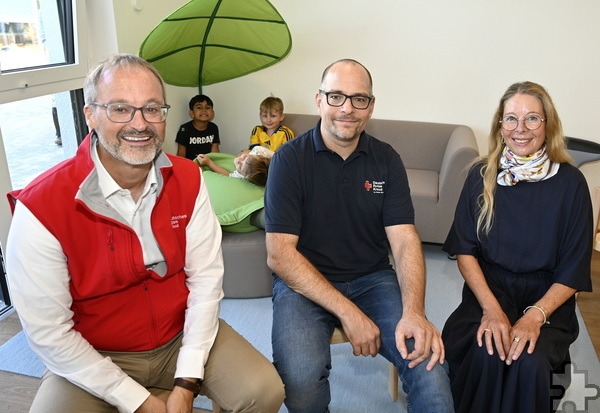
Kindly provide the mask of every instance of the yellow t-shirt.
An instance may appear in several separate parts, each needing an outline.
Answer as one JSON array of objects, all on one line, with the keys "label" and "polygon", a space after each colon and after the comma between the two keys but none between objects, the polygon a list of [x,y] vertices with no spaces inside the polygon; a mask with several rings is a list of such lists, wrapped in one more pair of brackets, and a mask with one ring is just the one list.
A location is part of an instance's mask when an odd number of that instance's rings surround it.
[{"label": "yellow t-shirt", "polygon": [[250,139],[250,146],[257,145],[268,148],[273,151],[275,151],[282,145],[295,137],[294,132],[289,128],[287,126],[281,125],[279,127],[272,135],[268,135],[261,124],[253,129]]}]

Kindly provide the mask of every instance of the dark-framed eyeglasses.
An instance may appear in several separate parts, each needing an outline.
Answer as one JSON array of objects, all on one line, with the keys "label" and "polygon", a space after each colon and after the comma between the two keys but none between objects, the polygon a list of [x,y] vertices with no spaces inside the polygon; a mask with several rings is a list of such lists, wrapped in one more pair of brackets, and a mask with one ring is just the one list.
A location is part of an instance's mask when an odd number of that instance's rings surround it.
[{"label": "dark-framed eyeglasses", "polygon": [[[529,115],[522,119],[525,126],[528,130],[537,130],[546,119],[538,115]],[[506,115],[499,121],[503,129],[507,131],[512,131],[516,129],[518,125],[520,120],[516,116],[510,115]]]},{"label": "dark-framed eyeglasses", "polygon": [[91,105],[103,107],[109,120],[116,123],[126,123],[131,121],[138,110],[142,113],[143,118],[150,123],[163,123],[166,119],[170,105],[165,105],[151,104],[141,107],[137,107],[123,103],[104,103],[92,102]]},{"label": "dark-framed eyeglasses", "polygon": [[326,96],[326,100],[329,105],[333,107],[339,107],[343,106],[347,99],[350,99],[352,106],[356,109],[363,110],[368,108],[372,100],[374,100],[374,96],[356,95],[349,96],[338,92],[328,92],[321,90],[318,91]]}]

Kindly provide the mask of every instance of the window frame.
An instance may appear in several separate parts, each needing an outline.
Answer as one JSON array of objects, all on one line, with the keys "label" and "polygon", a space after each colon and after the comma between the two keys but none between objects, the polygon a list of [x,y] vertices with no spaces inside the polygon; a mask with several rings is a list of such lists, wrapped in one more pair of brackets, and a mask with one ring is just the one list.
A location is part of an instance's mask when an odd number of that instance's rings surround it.
[{"label": "window frame", "polygon": [[66,35],[73,37],[64,41],[73,42],[73,48],[74,56],[70,56],[66,53],[66,60],[73,58],[74,63],[70,64],[40,66],[35,68],[15,69],[4,72],[0,71],[0,104],[46,94],[61,90],[70,90],[79,88],[89,69],[87,47],[87,31],[85,26],[86,16],[85,0],[62,0],[69,3],[72,10],[72,32],[66,31]]},{"label": "window frame", "polygon": [[12,303],[7,283],[5,266],[4,262],[2,246],[0,244],[0,287],[1,293],[4,299],[5,306],[0,308],[0,319],[5,314],[9,312],[12,308]]}]

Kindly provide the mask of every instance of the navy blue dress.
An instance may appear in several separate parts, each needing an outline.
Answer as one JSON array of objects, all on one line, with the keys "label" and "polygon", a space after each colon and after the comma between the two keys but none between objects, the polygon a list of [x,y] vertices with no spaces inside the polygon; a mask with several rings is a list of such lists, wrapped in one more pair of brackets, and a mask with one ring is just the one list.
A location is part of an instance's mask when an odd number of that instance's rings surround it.
[{"label": "navy blue dress", "polygon": [[[453,224],[443,248],[447,253],[471,255],[477,258],[489,286],[512,324],[518,320],[526,307],[532,305],[544,295],[553,283],[559,283],[580,291],[591,291],[590,266],[591,262],[593,223],[591,200],[586,180],[578,169],[568,164],[562,164],[556,175],[544,181],[536,182],[521,182],[511,187],[497,186],[495,197],[495,219],[489,235],[477,237],[476,226],[478,202],[483,186],[480,170],[483,164],[478,164],[470,170],[458,203]],[[485,345],[480,348],[476,341],[476,333],[481,321],[482,309],[466,282],[463,288],[462,301],[446,322],[442,333],[449,365],[456,412],[548,412],[553,410],[560,399],[553,402],[551,392],[552,372],[560,373],[570,361],[569,347],[576,338],[579,330],[573,297],[557,309],[549,318],[550,324],[543,326],[534,352],[530,356],[524,351],[518,360],[507,367],[496,354],[488,356]]]}]

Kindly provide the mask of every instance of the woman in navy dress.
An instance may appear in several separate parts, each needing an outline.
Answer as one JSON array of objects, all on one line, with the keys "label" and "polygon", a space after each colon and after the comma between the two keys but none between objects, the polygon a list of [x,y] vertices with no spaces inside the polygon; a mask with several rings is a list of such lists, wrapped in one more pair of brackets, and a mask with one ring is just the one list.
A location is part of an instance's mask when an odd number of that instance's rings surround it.
[{"label": "woman in navy dress", "polygon": [[579,330],[575,310],[575,292],[591,290],[590,268],[592,248],[592,209],[588,186],[581,172],[571,164],[559,118],[551,98],[543,87],[530,81],[511,85],[501,99],[492,123],[488,156],[471,168],[458,203],[453,224],[443,248],[448,253],[457,256],[458,267],[465,281],[461,303],[446,322],[443,332],[456,412],[550,412],[556,408],[561,397],[550,393],[554,374],[570,368],[569,346],[575,341]]}]

